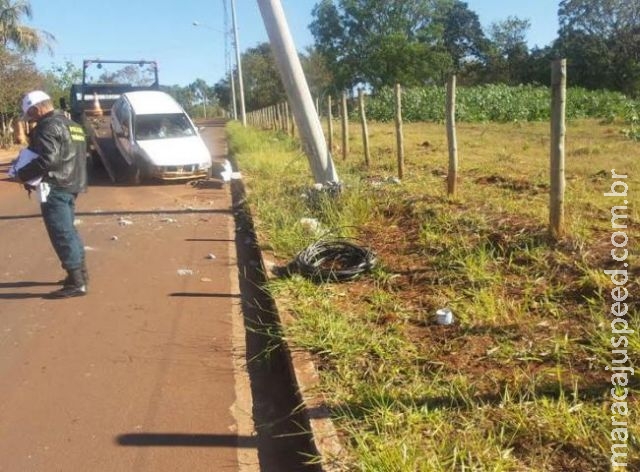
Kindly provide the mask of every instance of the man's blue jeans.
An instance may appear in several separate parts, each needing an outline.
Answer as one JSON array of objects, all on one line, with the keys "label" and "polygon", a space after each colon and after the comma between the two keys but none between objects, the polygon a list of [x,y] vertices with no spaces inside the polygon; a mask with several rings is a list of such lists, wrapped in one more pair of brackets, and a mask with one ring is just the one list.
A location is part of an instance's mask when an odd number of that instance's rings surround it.
[{"label": "man's blue jeans", "polygon": [[53,247],[64,269],[69,271],[81,268],[85,256],[83,243],[74,225],[75,211],[75,201],[76,195],[58,189],[52,188],[45,203],[41,203],[41,210],[46,229]]}]

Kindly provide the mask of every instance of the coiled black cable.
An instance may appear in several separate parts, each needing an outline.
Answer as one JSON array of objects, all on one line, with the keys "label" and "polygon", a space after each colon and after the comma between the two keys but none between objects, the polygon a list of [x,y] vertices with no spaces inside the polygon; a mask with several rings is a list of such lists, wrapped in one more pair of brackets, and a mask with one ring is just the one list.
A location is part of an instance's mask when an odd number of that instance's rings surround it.
[{"label": "coiled black cable", "polygon": [[360,246],[346,238],[322,238],[298,253],[293,260],[286,268],[288,274],[297,273],[315,282],[338,282],[347,281],[373,269],[377,262],[377,256],[370,250]]}]

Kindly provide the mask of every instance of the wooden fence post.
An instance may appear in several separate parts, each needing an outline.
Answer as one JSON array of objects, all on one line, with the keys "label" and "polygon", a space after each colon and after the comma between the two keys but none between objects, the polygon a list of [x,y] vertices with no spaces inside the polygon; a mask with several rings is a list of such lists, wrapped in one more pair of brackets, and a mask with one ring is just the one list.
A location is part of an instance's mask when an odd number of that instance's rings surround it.
[{"label": "wooden fence post", "polygon": [[290,123],[291,119],[290,116],[290,112],[288,102],[284,102],[285,116],[285,123],[284,132],[287,134],[291,133],[290,132]]},{"label": "wooden fence post", "polygon": [[360,88],[359,93],[359,102],[360,114],[362,126],[363,144],[364,148],[365,164],[368,168],[370,165],[370,149],[368,127],[366,117],[366,113],[364,99],[364,90]]},{"label": "wooden fence post", "polygon": [[276,111],[277,120],[276,123],[276,131],[280,131],[284,128],[283,124],[284,122],[284,118],[282,110],[282,103],[276,103],[275,107]]},{"label": "wooden fence post", "polygon": [[398,82],[395,86],[395,103],[396,107],[395,114],[396,134],[397,140],[397,154],[398,176],[401,180],[404,176],[404,140],[403,135],[402,112],[402,90],[401,86]]},{"label": "wooden fence post", "polygon": [[565,181],[565,138],[566,130],[565,121],[566,99],[566,59],[559,59],[552,62],[551,93],[551,104],[552,108],[551,123],[550,194],[550,233],[553,239],[557,239],[564,234],[564,203]]},{"label": "wooden fence post", "polygon": [[328,132],[328,140],[329,152],[333,154],[333,129],[332,106],[332,97],[328,94],[327,101],[327,110]]},{"label": "wooden fence post", "polygon": [[446,112],[446,121],[449,158],[447,186],[449,196],[455,196],[457,189],[458,157],[455,114],[456,102],[456,75],[451,75],[447,83]]},{"label": "wooden fence post", "polygon": [[347,96],[347,92],[343,90],[342,95],[342,117],[341,121],[342,127],[342,134],[343,156],[343,160],[347,159],[349,152],[349,128],[348,113],[347,102],[348,104]]}]

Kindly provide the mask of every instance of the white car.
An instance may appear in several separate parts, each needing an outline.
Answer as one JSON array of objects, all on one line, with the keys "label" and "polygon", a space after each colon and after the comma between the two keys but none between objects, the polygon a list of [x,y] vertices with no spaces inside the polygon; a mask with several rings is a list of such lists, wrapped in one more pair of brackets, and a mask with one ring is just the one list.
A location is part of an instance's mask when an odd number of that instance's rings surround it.
[{"label": "white car", "polygon": [[169,95],[160,91],[135,91],[122,94],[113,105],[111,111],[111,126],[115,143],[118,149],[131,168],[135,170],[134,179],[138,182],[145,179],[154,178],[165,180],[190,179],[210,176],[212,164],[211,155],[201,137],[197,128],[182,107]]}]

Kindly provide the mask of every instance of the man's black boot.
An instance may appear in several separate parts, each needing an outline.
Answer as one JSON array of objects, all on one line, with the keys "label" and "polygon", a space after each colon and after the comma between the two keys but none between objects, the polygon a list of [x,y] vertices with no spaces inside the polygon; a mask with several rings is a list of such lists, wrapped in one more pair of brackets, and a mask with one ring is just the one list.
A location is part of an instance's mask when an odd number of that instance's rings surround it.
[{"label": "man's black boot", "polygon": [[[89,282],[89,276],[86,262],[83,258],[81,268],[81,269],[85,287],[86,286],[88,286]],[[68,271],[68,274],[65,278],[58,281],[59,286],[60,285],[67,286],[73,284],[72,277]]]},{"label": "man's black boot", "polygon": [[85,287],[85,288],[88,287],[89,283],[89,276],[85,258],[84,260],[83,258],[81,268],[82,276]]},{"label": "man's black boot", "polygon": [[69,270],[68,275],[64,282],[64,286],[59,290],[52,292],[45,296],[45,298],[53,299],[68,298],[72,297],[83,296],[87,294],[85,279],[83,275],[82,267],[77,269]]}]

